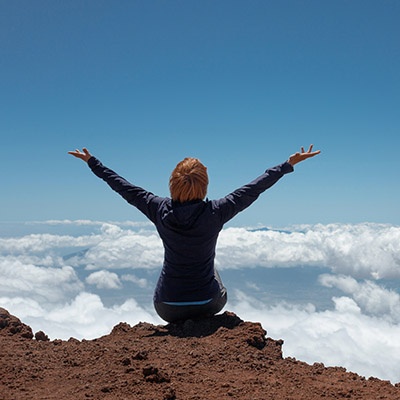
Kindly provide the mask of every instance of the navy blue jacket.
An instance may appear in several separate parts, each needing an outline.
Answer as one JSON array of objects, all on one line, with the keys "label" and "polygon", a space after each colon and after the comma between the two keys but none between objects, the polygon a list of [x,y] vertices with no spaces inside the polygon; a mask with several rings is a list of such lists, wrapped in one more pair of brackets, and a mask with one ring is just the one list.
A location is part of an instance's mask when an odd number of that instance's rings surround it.
[{"label": "navy blue jacket", "polygon": [[218,295],[220,290],[219,284],[215,278],[214,267],[215,250],[219,233],[222,229],[224,224],[253,203],[261,193],[272,186],[285,174],[293,171],[293,167],[287,162],[269,169],[253,181],[218,200],[201,200],[182,203],[175,202],[168,198],[157,196],[142,188],[132,184],[105,166],[96,157],[90,157],[88,164],[94,174],[101,178],[130,204],[134,206],[147,216],[155,225],[164,245],[164,259],[163,266],[154,295],[154,302],[187,302],[208,300]]}]

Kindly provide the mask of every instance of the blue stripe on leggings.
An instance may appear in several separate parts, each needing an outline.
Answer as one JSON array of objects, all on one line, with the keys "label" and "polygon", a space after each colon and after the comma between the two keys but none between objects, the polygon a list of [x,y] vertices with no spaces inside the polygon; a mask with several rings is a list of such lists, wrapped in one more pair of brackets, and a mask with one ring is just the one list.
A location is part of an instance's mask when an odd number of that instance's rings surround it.
[{"label": "blue stripe on leggings", "polygon": [[212,301],[212,299],[208,299],[208,300],[201,301],[197,301],[179,302],[161,302],[168,305],[176,306],[180,306],[197,305],[204,305]]}]

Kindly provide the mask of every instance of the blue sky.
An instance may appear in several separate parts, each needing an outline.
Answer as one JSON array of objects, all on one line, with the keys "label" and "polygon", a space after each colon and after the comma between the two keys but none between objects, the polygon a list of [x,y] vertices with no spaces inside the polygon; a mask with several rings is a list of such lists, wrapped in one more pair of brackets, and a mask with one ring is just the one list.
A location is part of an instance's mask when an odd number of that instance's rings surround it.
[{"label": "blue sky", "polygon": [[209,197],[219,197],[252,179],[268,167],[281,162],[303,145],[314,143],[321,155],[300,165],[248,210],[234,220],[233,225],[264,225],[281,226],[304,223],[348,223],[371,222],[400,224],[398,205],[400,199],[398,149],[400,145],[400,49],[399,2],[395,1],[173,1],[98,1],[19,0],[0,4],[0,110],[2,190],[0,200],[0,221],[31,221],[55,219],[144,220],[142,216],[119,199],[87,170],[83,163],[67,155],[67,151],[86,146],[106,164],[130,180],[160,195],[168,195],[168,176],[178,161],[186,156],[197,156],[208,166],[210,177]]}]

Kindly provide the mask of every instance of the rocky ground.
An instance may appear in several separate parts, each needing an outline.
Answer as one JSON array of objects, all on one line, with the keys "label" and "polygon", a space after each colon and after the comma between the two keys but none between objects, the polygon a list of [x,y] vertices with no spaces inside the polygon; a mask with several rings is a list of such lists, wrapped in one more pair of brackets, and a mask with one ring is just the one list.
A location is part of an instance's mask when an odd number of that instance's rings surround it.
[{"label": "rocky ground", "polygon": [[366,379],[341,367],[327,368],[320,364],[310,365],[292,358],[282,358],[283,341],[267,338],[265,331],[259,323],[244,322],[236,315],[228,312],[212,318],[162,326],[140,323],[132,327],[124,322],[115,326],[110,334],[94,340],[49,340],[43,331],[33,335],[31,328],[0,307],[0,400],[39,399],[75,400],[79,399],[190,400],[236,399],[247,400],[343,399],[400,399],[400,386],[374,378]]}]

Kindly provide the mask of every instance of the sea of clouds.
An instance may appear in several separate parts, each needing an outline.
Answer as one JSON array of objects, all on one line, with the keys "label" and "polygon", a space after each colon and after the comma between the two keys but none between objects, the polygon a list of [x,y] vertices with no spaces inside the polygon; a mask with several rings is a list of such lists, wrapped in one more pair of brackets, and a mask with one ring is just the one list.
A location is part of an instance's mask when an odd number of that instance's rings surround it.
[{"label": "sea of clouds", "polygon": [[[243,319],[260,322],[272,338],[284,340],[284,354],[310,363],[322,362],[326,365],[339,365],[365,376],[374,376],[394,382],[400,382],[400,227],[390,224],[355,224],[303,225],[283,229],[251,228],[227,228],[222,231],[218,242],[216,264],[221,273],[228,278],[238,272],[244,273],[244,279],[230,280],[228,310],[235,312]],[[162,244],[154,228],[146,223],[82,221],[48,221],[28,224],[0,224],[0,307],[5,308],[31,326],[34,331],[43,330],[53,339],[83,338],[90,339],[109,333],[113,326],[123,321],[133,325],[141,321],[157,324],[164,323],[154,312],[151,300],[153,288],[159,273],[163,255]],[[293,272],[299,269],[316,271],[315,298],[305,302],[300,290],[298,297],[289,296],[290,284],[300,286]],[[265,301],[262,283],[262,270],[287,270],[286,286],[273,288],[280,294],[274,301]],[[329,296],[329,306],[320,308],[319,296]],[[313,287],[305,285],[304,293],[311,291]]]}]

